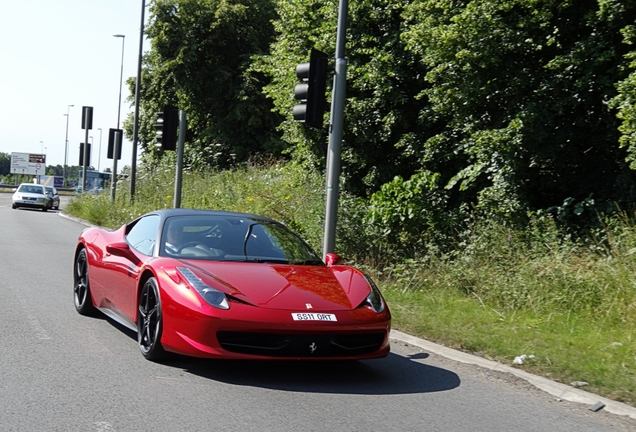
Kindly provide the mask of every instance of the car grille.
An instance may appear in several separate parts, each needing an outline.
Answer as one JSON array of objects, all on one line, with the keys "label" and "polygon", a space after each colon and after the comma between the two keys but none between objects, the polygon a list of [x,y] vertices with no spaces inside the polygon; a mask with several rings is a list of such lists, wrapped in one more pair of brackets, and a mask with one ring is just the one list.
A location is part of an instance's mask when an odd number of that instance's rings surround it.
[{"label": "car grille", "polygon": [[279,357],[341,357],[362,355],[372,353],[378,350],[385,338],[385,332],[346,334],[282,334],[221,331],[217,333],[217,338],[223,349],[232,352],[246,354]]}]

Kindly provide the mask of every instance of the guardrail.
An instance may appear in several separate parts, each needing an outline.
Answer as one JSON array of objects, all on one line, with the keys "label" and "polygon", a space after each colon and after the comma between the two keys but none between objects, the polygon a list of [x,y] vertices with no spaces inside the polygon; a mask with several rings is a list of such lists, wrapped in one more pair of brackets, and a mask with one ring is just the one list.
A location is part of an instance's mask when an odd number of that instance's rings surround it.
[{"label": "guardrail", "polygon": [[[0,184],[0,192],[9,193],[13,193],[13,189],[16,189],[19,185]],[[70,188],[56,188],[58,192],[71,192],[75,193],[77,188],[76,187],[72,187]]]}]

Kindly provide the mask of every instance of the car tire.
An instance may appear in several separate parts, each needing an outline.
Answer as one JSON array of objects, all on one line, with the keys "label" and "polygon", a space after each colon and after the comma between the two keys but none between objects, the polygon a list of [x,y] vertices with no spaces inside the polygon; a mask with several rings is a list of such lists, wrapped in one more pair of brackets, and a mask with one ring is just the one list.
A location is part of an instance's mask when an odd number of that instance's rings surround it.
[{"label": "car tire", "polygon": [[42,207],[42,211],[45,212],[47,212],[48,208],[49,207],[45,205],[45,206]]},{"label": "car tire", "polygon": [[74,302],[76,310],[79,314],[86,316],[93,316],[96,311],[91,298],[88,273],[88,263],[87,254],[85,249],[81,249],[77,255],[74,266]]},{"label": "car tire", "polygon": [[137,320],[138,328],[138,343],[141,353],[147,360],[154,361],[158,361],[166,358],[166,352],[160,342],[163,328],[163,324],[161,302],[157,283],[155,277],[151,277],[144,283],[140,294]]},{"label": "car tire", "polygon": [[18,207],[14,204],[12,204],[12,209],[17,209]]}]

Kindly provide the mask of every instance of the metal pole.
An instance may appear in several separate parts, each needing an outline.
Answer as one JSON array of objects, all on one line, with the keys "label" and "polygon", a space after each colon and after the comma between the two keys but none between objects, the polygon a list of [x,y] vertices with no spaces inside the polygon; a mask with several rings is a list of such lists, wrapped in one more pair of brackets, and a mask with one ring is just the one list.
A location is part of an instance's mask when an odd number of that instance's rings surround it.
[{"label": "metal pole", "polygon": [[68,186],[67,185],[67,176],[68,154],[68,129],[69,125],[70,107],[74,107],[74,105],[68,105],[67,108],[67,114],[64,115],[67,117],[66,129],[65,146],[64,166],[63,169],[63,175],[64,187]]},{"label": "metal pole", "polygon": [[175,208],[180,208],[181,204],[182,175],[184,146],[186,129],[186,115],[184,110],[179,110],[179,130],[177,154],[177,163],[175,177],[174,207]]},{"label": "metal pole", "polygon": [[[86,127],[85,132],[85,139],[83,145],[83,149],[82,174],[83,172],[82,181],[82,193],[86,193],[87,172],[88,150],[88,145],[89,129],[90,128]],[[84,106],[84,118],[89,119],[89,108]]]},{"label": "metal pole", "polygon": [[339,10],[335,62],[335,68],[330,119],[330,127],[329,144],[327,158],[327,167],[325,217],[325,227],[323,249],[323,258],[327,253],[334,252],[338,207],[340,166],[341,160],[341,147],[344,117],[347,62],[344,58],[348,7],[348,0],[340,0]]},{"label": "metal pole", "polygon": [[130,197],[133,201],[135,193],[137,148],[138,146],[138,138],[140,99],[141,76],[142,60],[143,46],[144,28],[145,22],[144,18],[145,10],[145,0],[142,0],[139,49],[137,73],[135,91],[135,104],[134,117],[133,134],[132,157],[130,176]]},{"label": "metal pole", "polygon": [[125,35],[114,35],[114,37],[118,37],[122,38],[122,48],[121,69],[120,77],[119,98],[118,110],[117,125],[117,129],[119,129],[120,123],[121,101],[122,88],[123,80],[123,69],[124,53],[124,49]]},{"label": "metal pole", "polygon": [[117,172],[117,167],[118,157],[120,150],[121,145],[122,135],[121,131],[117,130],[114,134],[113,164],[111,176],[111,200],[114,204],[116,194]]},{"label": "metal pole", "polygon": [[99,152],[98,153],[98,172],[100,171],[101,153],[102,134],[102,129],[100,128],[97,129],[100,131]]},{"label": "metal pole", "polygon": [[[41,154],[45,153],[44,152],[44,150],[43,141],[40,141],[41,147]],[[37,184],[41,184],[40,178],[41,178],[40,174],[38,174],[37,177]],[[46,166],[45,164],[45,168],[46,170]]]}]

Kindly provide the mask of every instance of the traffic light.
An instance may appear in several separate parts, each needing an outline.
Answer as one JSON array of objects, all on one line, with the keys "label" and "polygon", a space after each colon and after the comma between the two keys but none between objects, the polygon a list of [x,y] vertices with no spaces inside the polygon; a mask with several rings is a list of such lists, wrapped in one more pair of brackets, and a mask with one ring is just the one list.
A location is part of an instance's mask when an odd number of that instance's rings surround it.
[{"label": "traffic light", "polygon": [[163,111],[157,113],[157,123],[155,124],[156,132],[156,147],[160,147],[164,150],[176,150],[176,134],[179,121],[178,118],[178,108],[168,105],[164,107]]},{"label": "traffic light", "polygon": [[[79,166],[82,167],[84,166],[84,143],[80,143],[79,150],[80,151],[79,158]],[[87,166],[91,166],[91,144],[87,142],[86,146],[87,150],[87,156],[86,158]]]},{"label": "traffic light", "polygon": [[120,138],[120,144],[117,150],[117,159],[121,161],[121,156],[123,136],[123,130],[119,129],[109,128],[109,134],[107,152],[107,159],[113,159],[116,138],[114,134],[118,133]]},{"label": "traffic light", "polygon": [[91,130],[92,128],[93,112],[93,107],[83,106],[82,109],[82,129],[87,130],[85,129]]},{"label": "traffic light", "polygon": [[325,93],[326,87],[327,61],[327,54],[312,48],[310,56],[310,62],[298,64],[296,68],[296,75],[304,82],[295,86],[295,98],[301,100],[301,104],[293,106],[293,119],[302,122],[309,126],[317,128],[322,128],[324,114],[326,101]]}]

